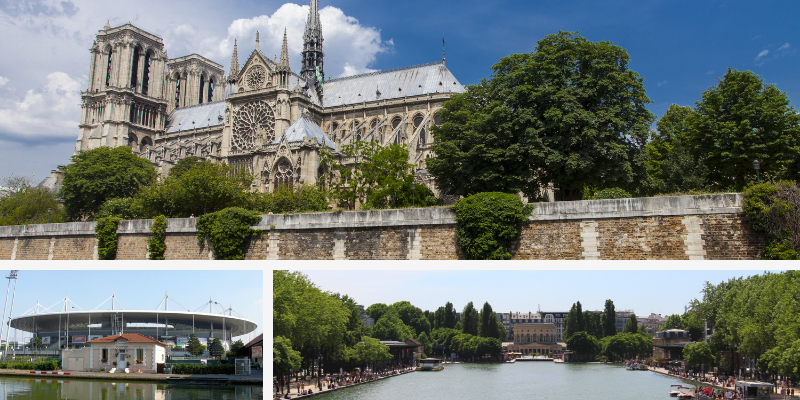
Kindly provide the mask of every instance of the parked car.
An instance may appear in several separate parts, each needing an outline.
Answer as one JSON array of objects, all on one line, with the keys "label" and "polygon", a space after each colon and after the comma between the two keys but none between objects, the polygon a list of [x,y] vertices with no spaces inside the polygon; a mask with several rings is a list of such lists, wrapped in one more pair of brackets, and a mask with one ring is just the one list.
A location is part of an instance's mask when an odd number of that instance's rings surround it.
[{"label": "parked car", "polygon": [[252,362],[251,363],[251,369],[261,369],[261,367],[259,363],[254,361]]}]

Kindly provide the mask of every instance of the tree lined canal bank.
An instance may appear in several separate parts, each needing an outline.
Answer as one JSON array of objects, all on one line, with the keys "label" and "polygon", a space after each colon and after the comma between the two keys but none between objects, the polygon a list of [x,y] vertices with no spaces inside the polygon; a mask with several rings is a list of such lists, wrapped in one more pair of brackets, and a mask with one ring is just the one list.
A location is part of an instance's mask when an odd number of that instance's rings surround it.
[{"label": "tree lined canal bank", "polygon": [[394,379],[386,379],[366,385],[360,385],[318,395],[314,400],[356,400],[410,398],[439,399],[443,400],[456,399],[504,400],[510,398],[530,398],[534,396],[539,400],[583,400],[597,398],[609,400],[669,400],[670,385],[684,383],[684,379],[675,376],[643,371],[627,371],[623,365],[594,363],[579,364],[534,362],[530,363],[472,364],[447,364],[442,371],[405,374]]}]

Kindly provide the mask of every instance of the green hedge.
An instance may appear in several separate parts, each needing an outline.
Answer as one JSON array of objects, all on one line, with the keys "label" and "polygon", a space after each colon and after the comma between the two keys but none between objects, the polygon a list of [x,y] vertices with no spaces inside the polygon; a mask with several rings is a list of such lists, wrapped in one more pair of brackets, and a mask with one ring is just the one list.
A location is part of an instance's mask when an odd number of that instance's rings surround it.
[{"label": "green hedge", "polygon": [[792,260],[797,260],[800,249],[800,189],[794,181],[779,181],[755,184],[745,188],[743,209],[752,229],[756,231],[767,233],[767,245],[762,254],[763,259]]},{"label": "green hedge", "polygon": [[166,248],[165,242],[166,230],[166,218],[162,215],[155,218],[150,230],[153,236],[148,239],[148,251],[150,260],[164,260],[164,255]]},{"label": "green hedge", "polygon": [[510,259],[511,254],[508,248],[511,242],[518,239],[521,233],[521,223],[527,220],[535,206],[523,204],[519,197],[513,194],[494,192],[485,192],[458,200],[453,207],[456,216],[457,226],[457,237],[459,244],[467,259],[487,260]]},{"label": "green hedge", "polygon": [[116,256],[117,246],[117,230],[118,224],[121,218],[112,216],[110,217],[101,218],[96,222],[95,231],[95,238],[97,239],[98,253],[99,259],[104,260],[114,260]]},{"label": "green hedge", "polygon": [[613,188],[607,188],[599,191],[592,196],[592,200],[616,199],[625,198],[631,198],[632,196],[630,193],[620,188],[615,187]]},{"label": "green hedge", "polygon": [[230,207],[216,212],[204,215],[196,220],[198,244],[202,247],[206,239],[212,244],[215,259],[222,260],[244,260],[245,247],[253,235],[263,235],[263,231],[251,229],[250,226],[258,223],[261,219],[259,213],[236,207]]},{"label": "green hedge", "polygon": [[175,374],[235,374],[235,366],[230,364],[216,365],[183,364],[175,364],[172,368],[172,373]]},{"label": "green hedge", "polygon": [[34,362],[16,363],[0,362],[0,369],[7,369],[30,370],[50,371],[59,369],[59,362],[52,360],[54,361]]}]

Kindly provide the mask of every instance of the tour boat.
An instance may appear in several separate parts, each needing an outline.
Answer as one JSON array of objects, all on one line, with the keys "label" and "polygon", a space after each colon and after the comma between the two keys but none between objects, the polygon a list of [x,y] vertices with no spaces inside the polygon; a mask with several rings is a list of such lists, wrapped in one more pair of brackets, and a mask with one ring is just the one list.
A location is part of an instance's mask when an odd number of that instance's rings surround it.
[{"label": "tour boat", "polygon": [[425,359],[420,359],[417,367],[416,368],[417,371],[440,371],[444,368],[442,360],[430,358]]},{"label": "tour boat", "polygon": [[674,389],[670,390],[669,395],[673,397],[679,396],[682,392],[683,393],[680,389],[691,389],[680,385],[671,385],[671,387],[675,387],[678,389]]}]

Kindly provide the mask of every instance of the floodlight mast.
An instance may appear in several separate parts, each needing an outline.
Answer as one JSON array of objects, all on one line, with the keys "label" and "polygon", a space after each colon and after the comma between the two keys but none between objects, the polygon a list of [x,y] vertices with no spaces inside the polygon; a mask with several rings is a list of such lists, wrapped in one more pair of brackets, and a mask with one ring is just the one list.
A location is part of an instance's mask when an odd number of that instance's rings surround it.
[{"label": "floodlight mast", "polygon": [[[10,284],[10,280],[13,279],[15,283],[15,287],[12,296],[12,300],[11,309],[9,313],[9,320],[13,314],[13,309],[17,282],[18,270],[12,270],[10,275],[6,278],[9,279],[9,286]],[[11,328],[9,323],[9,328],[6,332],[6,352],[4,352],[4,355],[7,355],[7,352],[9,344],[8,340]],[[5,324],[5,310],[4,313],[4,319],[3,324]]]},{"label": "floodlight mast", "polygon": [[[7,288],[7,293],[4,307],[4,311],[3,315],[2,324],[0,324],[0,339],[2,338],[2,334],[5,323],[5,316],[7,304],[7,299],[10,287],[10,284],[12,279],[16,280],[18,270],[12,270],[7,278],[9,280]],[[6,342],[6,351],[8,346],[8,342]],[[4,351],[3,354],[4,355],[8,352]],[[10,329],[10,323],[9,325],[9,331]],[[16,288],[16,282],[15,285]]]}]

